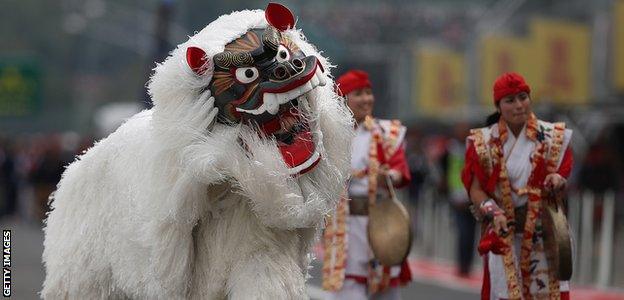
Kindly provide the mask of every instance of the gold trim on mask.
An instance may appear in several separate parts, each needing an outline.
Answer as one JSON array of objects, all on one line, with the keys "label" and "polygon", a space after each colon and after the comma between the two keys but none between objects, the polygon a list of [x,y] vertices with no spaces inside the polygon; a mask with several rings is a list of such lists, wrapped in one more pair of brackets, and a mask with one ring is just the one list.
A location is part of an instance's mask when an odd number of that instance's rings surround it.
[{"label": "gold trim on mask", "polygon": [[225,51],[220,53],[219,53],[214,56],[214,63],[219,67],[224,69],[228,69],[232,67],[251,66],[254,62],[252,55],[248,52],[235,52]]},{"label": "gold trim on mask", "polygon": [[264,45],[265,45],[274,50],[277,51],[278,48],[282,39],[282,36],[280,32],[275,28],[271,26],[269,26],[264,30],[263,41]]},{"label": "gold trim on mask", "polygon": [[245,35],[233,41],[226,46],[223,52],[216,54],[213,59],[215,64],[219,67],[224,69],[228,69],[232,67],[251,66],[255,62],[250,52],[262,46],[258,37],[254,32],[247,32]]},{"label": "gold trim on mask", "polygon": [[234,80],[229,72],[226,72],[218,71],[214,73],[213,78],[213,85],[215,89],[214,94],[215,92],[215,96],[218,95],[231,88],[235,81]]}]

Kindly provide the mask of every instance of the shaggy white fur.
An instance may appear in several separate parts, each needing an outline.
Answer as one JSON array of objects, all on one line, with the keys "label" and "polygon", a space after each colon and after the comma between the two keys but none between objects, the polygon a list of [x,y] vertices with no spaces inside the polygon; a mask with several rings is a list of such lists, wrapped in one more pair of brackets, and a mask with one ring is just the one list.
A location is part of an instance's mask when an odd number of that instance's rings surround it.
[{"label": "shaggy white fur", "polygon": [[351,114],[332,89],[333,82],[328,74],[330,65],[304,37],[300,31],[290,30],[286,32],[307,55],[317,55],[325,68],[328,84],[311,91],[307,96],[315,141],[322,158],[314,170],[298,177],[290,177],[273,139],[261,138],[246,125],[229,126],[213,122],[217,111],[209,92],[199,93],[211,80],[212,68],[199,78],[186,65],[185,52],[188,46],[201,47],[211,57],[222,50],[227,43],[241,36],[249,29],[267,27],[263,12],[258,10],[236,12],[219,18],[173,51],[163,64],[158,65],[148,86],[155,108],[135,115],[111,135],[98,143],[68,167],[53,197],[52,210],[47,219],[43,258],[47,273],[41,294],[45,299],[112,299],[123,298],[146,299],[306,299],[305,287],[310,247],[324,217],[336,204],[348,176],[353,123]]}]

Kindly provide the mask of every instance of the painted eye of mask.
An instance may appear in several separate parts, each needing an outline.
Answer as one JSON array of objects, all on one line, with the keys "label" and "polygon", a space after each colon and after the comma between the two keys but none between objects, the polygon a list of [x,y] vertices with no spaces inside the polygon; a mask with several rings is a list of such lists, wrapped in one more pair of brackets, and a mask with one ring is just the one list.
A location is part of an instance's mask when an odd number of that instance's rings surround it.
[{"label": "painted eye of mask", "polygon": [[236,78],[240,83],[247,84],[252,82],[256,80],[259,76],[259,72],[257,68],[253,67],[243,67],[241,68],[237,68],[234,73],[235,73]]}]

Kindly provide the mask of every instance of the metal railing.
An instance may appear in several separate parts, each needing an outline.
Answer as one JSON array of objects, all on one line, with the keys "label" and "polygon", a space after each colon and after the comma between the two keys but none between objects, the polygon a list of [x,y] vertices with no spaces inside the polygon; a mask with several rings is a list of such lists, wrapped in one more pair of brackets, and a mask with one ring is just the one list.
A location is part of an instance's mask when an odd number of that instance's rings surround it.
[{"label": "metal railing", "polygon": [[[624,243],[616,243],[618,237],[624,239],[624,231],[617,228],[624,228],[624,224],[616,224],[616,193],[610,191],[600,194],[596,194],[590,191],[570,191],[568,195],[568,220],[573,240],[574,268],[572,280],[575,284],[583,286],[592,286],[600,289],[617,287],[624,288],[624,275],[615,272],[624,272],[624,259],[613,255],[619,253],[624,253]],[[413,214],[416,235],[413,250],[416,255],[436,261],[455,261],[457,231],[449,202],[438,194],[434,188],[427,187],[422,190]],[[480,265],[482,260],[476,259],[475,264]],[[618,282],[614,277],[622,277]]]},{"label": "metal railing", "polygon": [[[614,242],[616,235],[615,228],[615,193],[611,191],[606,192],[601,195],[586,191],[570,193],[568,204],[568,219],[574,239],[575,253],[573,281],[584,285],[593,285],[600,288],[613,286],[613,276],[615,271],[614,264]],[[601,218],[596,218],[596,209],[601,207]]]}]

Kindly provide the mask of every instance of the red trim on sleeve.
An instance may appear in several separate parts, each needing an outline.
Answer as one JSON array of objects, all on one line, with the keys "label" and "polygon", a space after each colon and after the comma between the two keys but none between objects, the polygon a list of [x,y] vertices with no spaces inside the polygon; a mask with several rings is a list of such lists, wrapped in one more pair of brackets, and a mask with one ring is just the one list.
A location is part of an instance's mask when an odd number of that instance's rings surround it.
[{"label": "red trim on sleeve", "polygon": [[573,162],[574,164],[572,149],[568,145],[568,147],[564,153],[560,166],[557,172],[559,174],[563,177],[567,179],[570,175],[572,170]]},{"label": "red trim on sleeve", "polygon": [[485,171],[479,162],[479,158],[475,146],[470,142],[466,150],[464,168],[462,169],[461,178],[465,188],[466,188],[468,195],[470,194],[470,190],[472,183],[473,179],[476,177],[481,187],[485,190],[485,187],[487,187],[488,177]]},{"label": "red trim on sleeve", "polygon": [[397,171],[402,175],[402,181],[394,185],[397,189],[406,186],[411,180],[411,176],[410,172],[405,153],[405,145],[403,142],[392,155],[388,160],[387,163],[390,169]]}]

